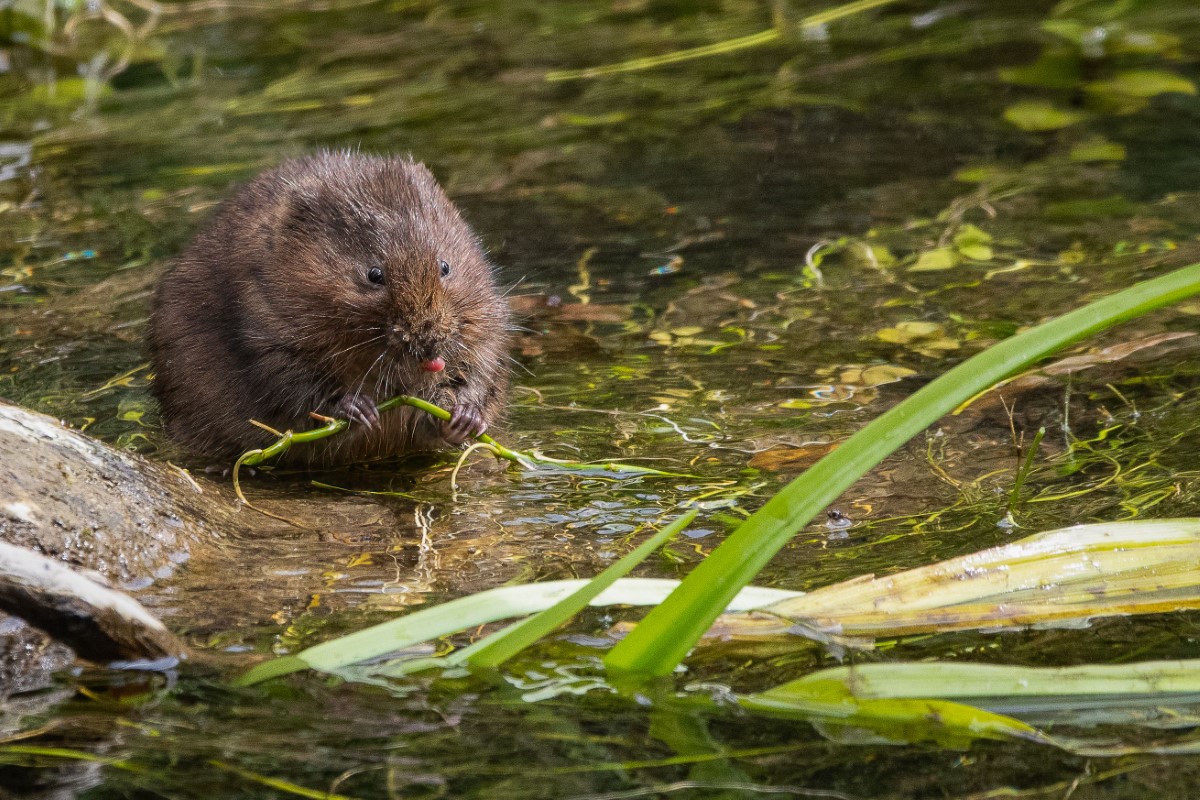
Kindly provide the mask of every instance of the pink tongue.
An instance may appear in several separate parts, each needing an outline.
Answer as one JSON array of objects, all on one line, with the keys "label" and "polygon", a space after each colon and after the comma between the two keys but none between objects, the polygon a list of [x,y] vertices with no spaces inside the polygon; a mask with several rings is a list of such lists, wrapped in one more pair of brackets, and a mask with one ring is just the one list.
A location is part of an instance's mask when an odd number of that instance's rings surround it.
[{"label": "pink tongue", "polygon": [[445,367],[445,363],[443,359],[439,357],[435,357],[435,358],[423,361],[421,365],[424,370],[432,372],[441,372]]}]

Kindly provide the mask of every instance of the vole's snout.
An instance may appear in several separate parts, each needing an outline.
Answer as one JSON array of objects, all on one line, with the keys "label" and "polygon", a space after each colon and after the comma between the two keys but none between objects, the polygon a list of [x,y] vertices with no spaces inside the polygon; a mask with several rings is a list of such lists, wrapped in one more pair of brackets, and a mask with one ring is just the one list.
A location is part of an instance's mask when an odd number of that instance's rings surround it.
[{"label": "vole's snout", "polygon": [[432,322],[427,321],[414,325],[395,325],[392,332],[393,340],[398,342],[402,348],[421,364],[422,369],[433,373],[445,368],[443,357],[445,346],[445,338]]}]

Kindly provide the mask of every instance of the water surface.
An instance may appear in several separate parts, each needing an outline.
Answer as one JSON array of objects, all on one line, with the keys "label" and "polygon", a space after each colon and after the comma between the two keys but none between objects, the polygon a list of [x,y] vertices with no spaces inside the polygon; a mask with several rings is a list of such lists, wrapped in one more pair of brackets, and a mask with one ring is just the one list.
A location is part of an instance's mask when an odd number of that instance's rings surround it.
[{"label": "water surface", "polygon": [[[178,451],[163,437],[149,393],[143,341],[153,279],[234,184],[287,157],[324,147],[411,154],[431,167],[486,242],[523,314],[507,442],[568,458],[632,458],[699,477],[655,482],[475,469],[453,493],[445,467],[420,472],[379,465],[320,476],[326,490],[295,474],[257,475],[246,488],[263,506],[311,521],[300,531],[243,510],[247,535],[138,594],[207,658],[171,684],[90,670],[25,698],[34,708],[9,729],[49,728],[38,741],[119,761],[106,766],[41,759],[42,770],[4,770],[9,786],[45,783],[85,797],[281,797],[260,776],[354,797],[614,798],[804,796],[840,797],[1179,796],[1198,768],[1194,757],[1083,760],[1030,744],[977,744],[967,754],[930,746],[899,746],[740,715],[649,711],[610,693],[594,676],[614,615],[593,613],[514,667],[507,683],[427,674],[384,689],[339,685],[309,674],[238,692],[221,686],[256,654],[285,654],[417,606],[505,583],[595,575],[680,503],[707,491],[713,502],[695,526],[638,574],[679,578],[806,460],[988,343],[1105,293],[1196,260],[1200,14],[1190,2],[898,2],[816,27],[800,24],[821,5],[697,0],[622,0],[617,3],[177,3],[151,18],[141,3],[101,4],[143,28],[132,41],[110,20],[61,9],[50,32],[34,2],[0,10],[9,34],[0,56],[0,397],[61,418],[112,444],[200,471],[212,466]],[[1090,371],[1019,398],[1013,420],[993,405],[933,429],[838,501],[854,527],[802,530],[757,582],[796,590],[911,567],[1073,522],[1196,514],[1196,373],[1187,346]],[[1107,621],[1085,630],[951,636],[893,643],[864,659],[956,658],[1017,664],[1069,664],[1193,656],[1195,615]],[[819,645],[800,640],[753,651],[714,647],[691,661],[692,679],[747,691],[839,662]],[[667,66],[564,81],[547,75],[730,40],[779,26],[774,42]],[[1016,462],[1010,437],[1049,430],[1014,531],[1002,522]],[[1194,328],[1199,307],[1184,306],[1111,333],[1102,344]]]}]

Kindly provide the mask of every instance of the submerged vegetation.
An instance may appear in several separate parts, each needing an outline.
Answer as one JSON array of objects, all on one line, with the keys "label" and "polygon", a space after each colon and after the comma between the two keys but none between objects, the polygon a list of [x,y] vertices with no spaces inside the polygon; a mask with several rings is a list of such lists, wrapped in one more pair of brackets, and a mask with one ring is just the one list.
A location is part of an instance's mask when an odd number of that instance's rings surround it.
[{"label": "submerged vegetation", "polygon": [[[17,1],[0,8],[0,397],[58,416],[106,442],[191,469],[204,490],[235,498],[160,435],[141,349],[148,286],[231,182],[312,146],[410,151],[433,167],[518,287],[517,388],[506,443],[512,450],[620,468],[461,473],[370,465],[308,480],[280,468],[255,477],[253,498],[306,523],[303,530],[244,513],[245,532],[170,578],[132,587],[202,658],[169,679],[94,668],[18,691],[0,714],[0,786],[19,795],[68,784],[85,796],[535,797],[968,796],[1171,797],[1194,785],[1194,521],[1198,502],[1196,325],[1195,264],[1199,12],[1178,0],[951,3],[632,0],[604,3]],[[1076,338],[1170,301],[1177,304],[1089,340],[1083,349],[972,396]],[[676,594],[629,633],[634,613],[599,604],[652,605]],[[742,615],[721,617],[712,637],[692,646],[733,596]],[[620,681],[604,662],[666,679]],[[547,609],[520,628],[477,627]],[[652,464],[654,481],[625,469]]]}]

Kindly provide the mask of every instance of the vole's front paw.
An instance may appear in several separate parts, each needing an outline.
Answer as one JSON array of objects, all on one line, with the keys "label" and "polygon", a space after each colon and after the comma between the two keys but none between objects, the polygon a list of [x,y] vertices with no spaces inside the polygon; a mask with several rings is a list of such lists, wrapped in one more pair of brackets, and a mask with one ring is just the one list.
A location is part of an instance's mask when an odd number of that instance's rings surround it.
[{"label": "vole's front paw", "polygon": [[379,413],[373,398],[359,393],[348,393],[336,399],[333,405],[332,416],[343,419],[348,419],[369,429],[378,426],[380,419]]},{"label": "vole's front paw", "polygon": [[481,410],[476,406],[468,404],[456,404],[451,409],[451,419],[440,421],[440,431],[442,438],[452,445],[459,445],[484,433],[488,426],[482,415]]}]

